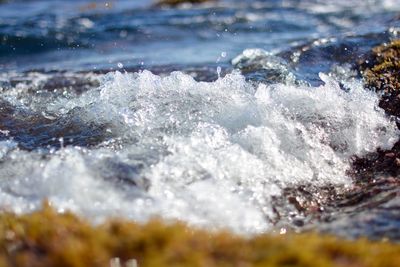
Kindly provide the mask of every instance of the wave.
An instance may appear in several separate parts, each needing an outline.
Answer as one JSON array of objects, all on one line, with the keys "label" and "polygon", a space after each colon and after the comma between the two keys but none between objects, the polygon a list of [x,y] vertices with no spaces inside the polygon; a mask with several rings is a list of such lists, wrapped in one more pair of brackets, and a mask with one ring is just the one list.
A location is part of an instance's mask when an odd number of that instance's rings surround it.
[{"label": "wave", "polygon": [[[319,74],[324,84],[318,87],[281,83],[268,85],[249,82],[241,74],[234,72],[213,82],[200,82],[178,71],[162,77],[146,71],[133,74],[116,72],[104,76],[99,87],[90,89],[78,95],[51,95],[44,106],[42,101],[30,101],[22,108],[40,112],[61,120],[66,117],[78,121],[80,127],[102,125],[105,138],[92,147],[66,145],[65,139],[59,139],[61,149],[26,151],[18,147],[18,141],[1,129],[7,138],[0,142],[0,200],[3,206],[18,212],[25,212],[39,207],[45,198],[60,211],[68,209],[95,220],[110,216],[122,216],[142,221],[154,216],[183,220],[195,225],[211,227],[225,227],[241,233],[256,233],[265,231],[271,227],[274,215],[271,199],[282,194],[283,188],[309,183],[316,186],[333,185],[350,185],[351,179],[345,175],[352,155],[362,156],[379,148],[389,148],[397,140],[398,132],[395,124],[377,106],[378,97],[373,93],[365,90],[357,80],[349,83],[346,90],[341,89],[337,81],[325,74]],[[20,110],[23,102],[10,88],[6,100]],[[39,97],[33,94],[28,97]]]}]

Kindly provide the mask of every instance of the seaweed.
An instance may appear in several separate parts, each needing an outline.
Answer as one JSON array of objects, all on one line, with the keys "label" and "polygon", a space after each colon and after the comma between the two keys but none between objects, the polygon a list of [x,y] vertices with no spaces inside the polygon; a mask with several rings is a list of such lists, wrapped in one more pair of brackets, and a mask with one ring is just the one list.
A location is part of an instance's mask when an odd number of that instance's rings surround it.
[{"label": "seaweed", "polygon": [[367,87],[386,93],[390,93],[399,91],[400,89],[400,40],[395,40],[387,44],[384,44],[374,48],[370,59],[366,63],[362,65],[362,73],[366,81]]},{"label": "seaweed", "polygon": [[[348,174],[353,177],[355,185],[352,189],[342,195],[339,200],[335,201],[336,205],[344,207],[359,205],[369,209],[374,207],[378,207],[382,204],[398,196],[397,192],[400,184],[399,176],[400,174],[400,141],[397,141],[391,149],[386,150],[378,148],[376,152],[371,153],[363,157],[354,157],[352,160],[352,168]],[[378,92],[380,97],[379,101],[379,105],[388,115],[393,117],[400,129],[400,63],[400,40],[394,40],[373,48],[371,52],[359,65],[359,70],[364,79],[366,88]]]},{"label": "seaweed", "polygon": [[136,266],[176,266],[323,266],[397,266],[400,261],[400,245],[387,242],[373,242],[365,239],[353,240],[344,240],[336,237],[311,233],[289,233],[285,235],[265,234],[247,238],[223,231],[209,231],[196,229],[179,222],[163,222],[155,218],[144,225],[120,219],[112,219],[99,225],[94,225],[68,212],[62,214],[58,213],[47,204],[41,210],[28,214],[22,215],[6,212],[0,213],[0,266],[32,266],[56,266],[60,267],[69,266],[79,267],[98,266]]},{"label": "seaweed", "polygon": [[[380,93],[379,105],[388,115],[393,116],[396,120],[398,128],[400,128],[399,120],[400,116],[400,40],[393,40],[392,42],[383,44],[372,49],[371,54],[361,63],[359,67],[361,74],[365,81],[366,88],[376,91]],[[379,149],[375,152],[363,158],[354,157],[353,164],[353,174],[356,178],[356,180],[368,182],[373,180],[378,176],[386,176],[397,177],[400,173],[400,143],[399,141],[389,150],[385,150]]]}]

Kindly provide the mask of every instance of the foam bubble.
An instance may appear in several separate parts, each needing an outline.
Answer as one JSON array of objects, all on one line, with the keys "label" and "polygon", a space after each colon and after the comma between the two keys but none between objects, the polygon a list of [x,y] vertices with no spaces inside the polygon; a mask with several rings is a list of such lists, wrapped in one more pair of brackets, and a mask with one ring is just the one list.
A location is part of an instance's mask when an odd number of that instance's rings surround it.
[{"label": "foam bubble", "polygon": [[272,85],[261,84],[256,86],[246,81],[243,76],[235,72],[210,83],[196,81],[191,77],[177,71],[163,78],[145,71],[133,74],[111,73],[104,77],[101,86],[73,98],[58,98],[48,105],[44,111],[59,116],[65,116],[69,111],[80,109],[72,115],[90,124],[94,122],[106,125],[114,137],[95,147],[90,148],[66,147],[44,157],[38,152],[28,152],[15,149],[4,154],[0,177],[0,202],[18,211],[26,211],[37,208],[45,197],[61,210],[70,209],[94,219],[99,219],[112,215],[121,215],[141,221],[155,215],[187,221],[192,224],[210,227],[227,227],[235,231],[245,233],[263,232],[269,228],[274,215],[271,204],[272,197],[281,195],[283,188],[309,183],[319,186],[330,184],[345,185],[351,182],[346,173],[351,155],[361,155],[373,151],[378,147],[389,148],[398,137],[396,127],[377,106],[377,96],[365,90],[357,82],[349,86],[351,90],[345,91],[329,76],[321,74],[324,85],[317,87],[278,84]]}]

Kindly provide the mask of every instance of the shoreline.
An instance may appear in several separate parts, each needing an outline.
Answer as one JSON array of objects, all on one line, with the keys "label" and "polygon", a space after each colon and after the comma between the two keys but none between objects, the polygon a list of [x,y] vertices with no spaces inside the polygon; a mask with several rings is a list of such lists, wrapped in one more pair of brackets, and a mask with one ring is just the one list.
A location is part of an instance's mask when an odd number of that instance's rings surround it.
[{"label": "shoreline", "polygon": [[[227,232],[212,232],[191,228],[181,223],[169,224],[156,220],[140,225],[124,219],[110,220],[103,224],[95,226],[70,213],[58,214],[47,204],[41,210],[30,214],[20,215],[6,212],[0,213],[0,266],[111,266],[110,261],[118,258],[124,267],[132,259],[137,260],[138,266],[281,266],[285,265],[296,266],[396,266],[400,260],[400,244],[384,241],[370,241],[364,238],[351,241],[329,235],[314,232],[298,233],[291,232],[281,235],[270,233],[247,238]],[[354,172],[352,176],[355,187],[333,199],[329,198],[331,193],[329,189],[324,193],[325,201],[321,202],[317,208],[307,204],[299,204],[296,195],[291,203],[301,212],[309,212],[324,213],[323,208],[341,200],[344,207],[362,203],[367,204],[374,195],[387,192],[383,190],[379,191],[379,187],[392,186],[396,191],[400,182],[395,177],[400,171],[400,145],[398,141],[392,150],[378,151],[362,159],[355,159],[353,164]],[[400,50],[396,42],[373,49],[371,64],[365,67],[361,66],[361,72],[366,78],[367,85],[385,92],[380,103],[387,103],[386,99],[397,102],[399,98],[399,87],[397,82],[387,90],[393,71],[398,71],[398,65],[389,62],[397,62]],[[383,107],[389,115],[399,116],[400,112]],[[383,81],[386,87],[382,90],[379,84]]]}]

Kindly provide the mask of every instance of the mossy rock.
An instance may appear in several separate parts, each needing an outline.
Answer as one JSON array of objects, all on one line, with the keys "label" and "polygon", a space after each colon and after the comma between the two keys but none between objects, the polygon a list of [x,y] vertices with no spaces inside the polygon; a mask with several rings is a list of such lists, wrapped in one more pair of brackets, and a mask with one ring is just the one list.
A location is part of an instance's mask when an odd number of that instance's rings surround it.
[{"label": "mossy rock", "polygon": [[374,89],[378,91],[383,91],[387,93],[395,92],[400,90],[400,40],[395,40],[390,43],[386,44],[376,47],[372,50],[372,55],[366,64],[362,65],[362,72],[365,79],[368,87]]},{"label": "mossy rock", "polygon": [[[391,42],[383,44],[372,49],[371,53],[365,61],[361,64],[359,68],[364,79],[366,87],[381,93],[379,103],[379,107],[385,110],[386,114],[400,118],[400,40],[395,40]],[[398,177],[400,174],[400,140],[389,150],[379,150],[364,158],[354,158],[353,165],[354,175],[356,178],[356,182],[365,181],[368,187],[371,181],[375,180],[377,176],[387,176]],[[400,124],[398,120],[397,125],[400,129]]]},{"label": "mossy rock", "polygon": [[[17,215],[10,213],[0,214],[0,266],[10,267],[29,266],[85,267],[98,266],[130,266],[126,262],[136,260],[139,267],[176,266],[207,266],[211,267],[238,266],[353,266],[361,267],[371,266],[397,266],[400,261],[400,245],[386,242],[373,242],[363,239],[355,241],[343,240],[331,236],[319,235],[314,233],[278,235],[266,234],[248,238],[237,236],[228,232],[209,232],[192,228],[180,223],[164,223],[158,220],[154,220],[142,225],[123,220],[112,220],[100,225],[95,226],[69,213],[59,214],[46,205],[42,210],[26,215]],[[120,262],[121,264],[110,264],[110,262]]]},{"label": "mossy rock", "polygon": [[209,2],[214,2],[217,0],[160,0],[154,5],[158,7],[163,6],[167,6],[174,7],[185,3],[194,4],[199,4]]},{"label": "mossy rock", "polygon": [[400,117],[400,40],[395,40],[391,42],[383,44],[374,48],[373,49],[371,54],[367,60],[363,63],[360,66],[361,73],[365,79],[366,87],[383,93],[379,105],[389,115]]}]

